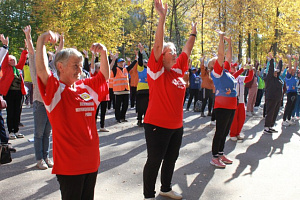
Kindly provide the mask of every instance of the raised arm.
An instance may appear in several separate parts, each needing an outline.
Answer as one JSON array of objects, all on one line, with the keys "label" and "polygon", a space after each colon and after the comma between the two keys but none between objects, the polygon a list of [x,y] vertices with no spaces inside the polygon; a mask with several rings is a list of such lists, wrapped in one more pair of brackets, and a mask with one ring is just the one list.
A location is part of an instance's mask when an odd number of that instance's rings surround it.
[{"label": "raised arm", "polygon": [[64,47],[64,34],[63,32],[60,36],[59,34],[59,38],[60,42],[58,47],[55,53],[57,53],[63,49]]},{"label": "raised arm", "polygon": [[36,67],[37,75],[45,86],[46,86],[48,79],[48,78],[50,75],[50,71],[48,65],[48,60],[46,50],[46,46],[45,46],[49,41],[54,44],[58,41],[59,36],[58,34],[51,31],[48,31],[40,35],[37,41],[36,50]]},{"label": "raised arm", "polygon": [[23,29],[24,35],[25,33],[26,41],[27,45],[29,54],[34,55],[34,48],[31,35],[31,26],[29,25],[27,26]]},{"label": "raised arm", "polygon": [[168,8],[167,3],[164,6],[162,0],[154,0],[155,4],[155,8],[159,15],[159,20],[155,36],[155,40],[153,48],[154,56],[156,61],[158,61],[162,53],[163,48],[164,36],[165,23],[167,11]]},{"label": "raised arm", "polygon": [[224,59],[228,62],[229,66],[230,66],[232,59],[232,48],[231,41],[231,37],[224,37],[225,40],[228,44],[228,48],[226,54],[226,58]]},{"label": "raised arm", "polygon": [[0,34],[0,39],[3,45],[3,46],[0,50],[0,65],[2,64],[3,60],[8,52],[8,50],[9,38],[7,37],[5,38],[3,34]]},{"label": "raised arm", "polygon": [[101,62],[100,72],[102,73],[106,80],[108,80],[110,76],[110,70],[108,60],[107,50],[105,46],[103,44],[97,43],[95,43],[91,46],[90,50],[95,53],[97,53],[97,51],[100,55],[100,64]]},{"label": "raised arm", "polygon": [[183,49],[183,52],[185,52],[189,58],[191,53],[191,52],[193,48],[197,34],[197,23],[192,23],[192,31],[187,42],[186,43]]}]

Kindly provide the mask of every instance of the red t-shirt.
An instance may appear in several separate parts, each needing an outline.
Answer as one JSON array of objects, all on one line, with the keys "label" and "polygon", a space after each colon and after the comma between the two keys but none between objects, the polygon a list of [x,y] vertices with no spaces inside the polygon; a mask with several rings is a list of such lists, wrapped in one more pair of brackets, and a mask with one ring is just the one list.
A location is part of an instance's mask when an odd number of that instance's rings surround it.
[{"label": "red t-shirt", "polygon": [[96,172],[100,164],[99,141],[95,119],[95,111],[100,102],[108,93],[108,89],[106,81],[102,73],[98,73],[97,76],[77,81],[74,88],[69,87],[59,81],[51,74],[45,87],[39,78],[38,79],[39,90],[43,99],[52,128],[53,142],[53,156],[54,164],[52,172],[54,174],[67,175],[76,175]]},{"label": "red t-shirt", "polygon": [[184,72],[188,70],[188,57],[186,53],[181,53],[177,59],[176,64],[172,67],[170,71],[166,70],[163,65],[163,56],[161,55],[157,63],[153,52],[152,50],[148,63],[147,72],[147,77],[149,88],[149,102],[148,107],[144,121],[146,123],[152,124],[161,127],[171,129],[175,129],[179,128],[183,126],[183,102],[186,88],[185,87],[185,83],[183,79]]}]

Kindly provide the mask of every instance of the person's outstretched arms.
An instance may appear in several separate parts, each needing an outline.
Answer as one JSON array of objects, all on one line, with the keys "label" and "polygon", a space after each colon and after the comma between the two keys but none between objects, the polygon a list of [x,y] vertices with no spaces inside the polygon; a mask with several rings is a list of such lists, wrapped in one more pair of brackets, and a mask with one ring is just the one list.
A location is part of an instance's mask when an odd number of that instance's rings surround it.
[{"label": "person's outstretched arms", "polygon": [[108,80],[110,76],[110,70],[108,60],[107,50],[105,46],[102,44],[99,43],[95,43],[91,46],[90,50],[95,53],[97,53],[97,51],[100,55],[100,62],[101,64],[100,71],[103,75],[105,78],[105,80]]},{"label": "person's outstretched arms", "polygon": [[225,61],[227,61],[229,65],[230,66],[232,59],[232,47],[231,42],[231,38],[230,36],[228,37],[224,37],[225,41],[228,43],[228,49],[227,49]]},{"label": "person's outstretched arms", "polygon": [[9,38],[7,37],[5,38],[3,34],[0,34],[0,41],[2,42],[3,46],[0,50],[0,65],[1,65],[5,57],[8,52],[8,50]]},{"label": "person's outstretched arms", "polygon": [[163,47],[164,37],[164,33],[166,16],[168,8],[167,3],[164,6],[162,0],[154,0],[156,10],[159,15],[159,20],[156,32],[154,45],[153,46],[153,50],[154,56],[156,61],[158,61],[162,53]]},{"label": "person's outstretched arms", "polygon": [[25,34],[27,46],[29,54],[34,55],[34,48],[31,35],[31,26],[30,25],[26,26],[23,30],[24,34]]},{"label": "person's outstretched arms", "polygon": [[63,32],[60,36],[59,34],[59,38],[60,42],[58,48],[56,50],[55,54],[56,54],[64,48],[64,34]]},{"label": "person's outstretched arms", "polygon": [[37,75],[40,79],[42,83],[46,86],[48,79],[51,73],[50,72],[48,65],[48,61],[46,49],[46,43],[50,42],[54,44],[58,41],[59,37],[59,35],[58,34],[51,31],[48,31],[40,35],[37,41],[36,50],[36,67]]},{"label": "person's outstretched arms", "polygon": [[184,50],[182,51],[186,53],[189,58],[191,53],[191,52],[193,48],[196,38],[197,34],[197,23],[192,23],[192,30],[188,40],[185,45],[183,49]]}]

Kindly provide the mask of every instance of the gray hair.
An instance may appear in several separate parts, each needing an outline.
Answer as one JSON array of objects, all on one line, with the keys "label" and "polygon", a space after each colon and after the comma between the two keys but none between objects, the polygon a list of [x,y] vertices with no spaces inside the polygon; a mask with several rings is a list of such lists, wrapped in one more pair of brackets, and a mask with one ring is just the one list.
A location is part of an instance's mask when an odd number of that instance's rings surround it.
[{"label": "gray hair", "polygon": [[176,48],[174,44],[175,43],[169,42],[164,42],[163,45],[163,50],[164,52],[166,48],[173,50],[177,51],[176,50]]},{"label": "gray hair", "polygon": [[63,64],[63,66],[67,66],[66,65],[70,57],[73,56],[80,58],[82,61],[83,63],[83,57],[81,53],[77,50],[73,48],[65,48],[67,49],[63,49],[56,54],[55,57],[54,64],[57,70],[57,73],[59,77],[60,73],[58,69],[57,68],[57,64],[58,62]]}]

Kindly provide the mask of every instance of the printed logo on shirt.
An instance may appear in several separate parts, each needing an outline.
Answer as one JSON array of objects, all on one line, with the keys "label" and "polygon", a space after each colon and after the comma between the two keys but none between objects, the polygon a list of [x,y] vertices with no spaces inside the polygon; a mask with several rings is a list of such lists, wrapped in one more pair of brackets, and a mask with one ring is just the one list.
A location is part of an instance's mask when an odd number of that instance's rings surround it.
[{"label": "printed logo on shirt", "polygon": [[186,82],[184,81],[182,77],[177,78],[179,79],[173,79],[172,82],[174,85],[181,89],[184,89],[185,87]]},{"label": "printed logo on shirt", "polygon": [[87,101],[89,101],[93,99],[92,96],[91,97],[88,93],[84,92],[84,93],[78,95],[84,100]]},{"label": "printed logo on shirt", "polygon": [[228,96],[231,92],[231,89],[230,88],[226,88],[226,93]]}]

